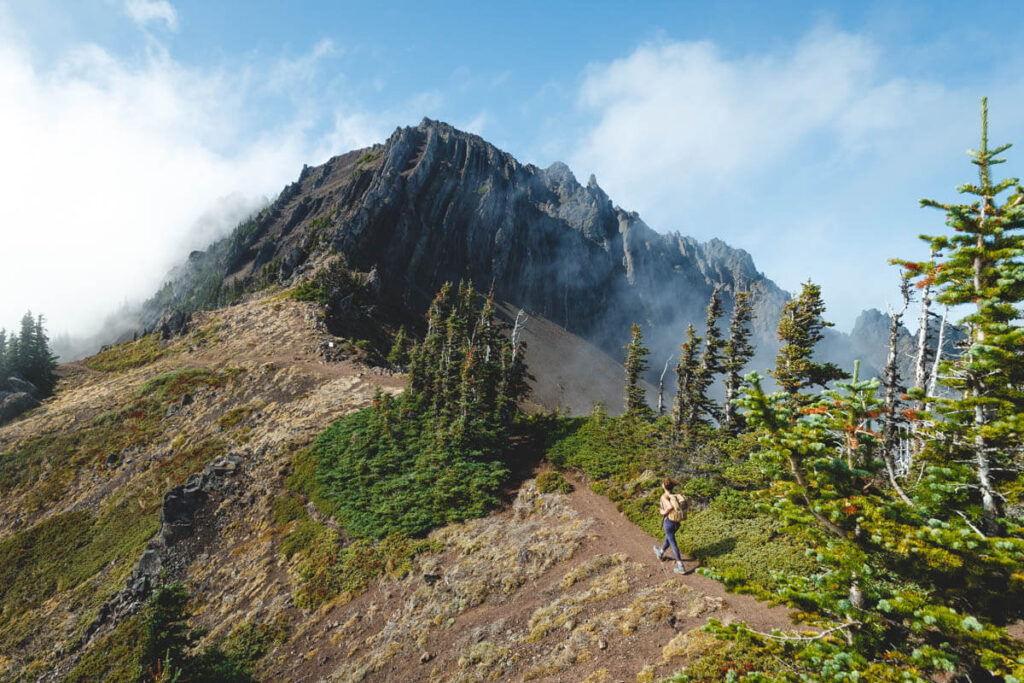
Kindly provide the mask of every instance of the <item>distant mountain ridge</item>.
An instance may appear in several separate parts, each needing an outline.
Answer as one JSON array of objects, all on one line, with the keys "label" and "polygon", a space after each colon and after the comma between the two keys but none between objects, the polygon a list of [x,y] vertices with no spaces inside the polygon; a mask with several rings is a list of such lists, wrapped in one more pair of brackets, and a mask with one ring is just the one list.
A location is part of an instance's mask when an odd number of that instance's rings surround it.
[{"label": "distant mountain ridge", "polygon": [[[564,163],[555,163],[545,169],[522,163],[479,137],[426,118],[416,127],[398,128],[384,143],[338,156],[317,167],[304,167],[297,181],[285,188],[273,204],[206,252],[195,252],[172,276],[170,285],[148,304],[143,323],[150,328],[167,308],[192,308],[260,282],[292,284],[328,254],[341,254],[352,269],[373,273],[381,298],[421,313],[444,281],[470,280],[512,308],[519,307],[563,327],[618,360],[631,323],[640,322],[659,373],[664,359],[675,356],[689,323],[703,331],[704,310],[714,287],[721,287],[727,318],[736,291],[751,290],[754,307],[754,340],[760,351],[751,368],[768,368],[778,345],[774,332],[782,307],[790,296],[756,268],[750,254],[716,239],[704,243],[678,233],[660,234],[648,227],[636,213],[615,206],[593,177],[583,186]],[[829,358],[845,366],[871,342],[830,332]],[[874,355],[865,370],[879,372]]]}]

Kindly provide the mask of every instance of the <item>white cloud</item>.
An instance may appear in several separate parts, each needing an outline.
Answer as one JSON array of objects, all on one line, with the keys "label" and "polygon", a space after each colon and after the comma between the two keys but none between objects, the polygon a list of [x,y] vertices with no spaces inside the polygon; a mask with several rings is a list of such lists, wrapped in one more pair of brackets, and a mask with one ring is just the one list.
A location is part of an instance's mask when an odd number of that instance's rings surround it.
[{"label": "white cloud", "polygon": [[[645,44],[626,58],[589,69],[580,91],[580,105],[598,114],[598,123],[588,131],[576,156],[575,164],[594,169],[607,185],[625,196],[642,196],[651,185],[651,177],[673,178],[672,203],[678,202],[678,191],[691,199],[734,178],[737,172],[760,168],[788,152],[816,131],[843,129],[845,112],[862,98],[878,59],[877,50],[857,36],[819,32],[808,37],[787,55],[726,59],[711,42]],[[862,128],[876,123],[863,116],[856,120]]]},{"label": "white cloud", "polygon": [[888,257],[920,255],[919,232],[942,232],[942,217],[919,211],[917,201],[922,196],[950,197],[956,184],[971,179],[972,171],[961,151],[977,139],[977,97],[989,90],[1000,93],[998,115],[1002,128],[1024,132],[1019,76],[1014,73],[988,74],[957,88],[903,76],[879,46],[863,36],[818,28],[793,45],[771,52],[731,57],[710,42],[661,42],[642,45],[620,60],[588,66],[578,92],[579,114],[589,118],[569,159],[579,178],[594,172],[615,202],[639,212],[651,226],[661,231],[676,230],[704,239],[718,237],[751,252],[759,268],[782,286],[794,291],[807,276],[822,284],[832,317],[847,328],[862,308],[882,307],[894,294]]},{"label": "white cloud", "polygon": [[167,0],[124,0],[124,10],[131,19],[141,26],[146,26],[154,22],[163,22],[169,30],[173,31],[177,29],[177,13],[173,5]]},{"label": "white cloud", "polygon": [[[190,249],[202,248],[234,225],[241,216],[295,178],[304,163],[320,163],[330,155],[382,140],[390,123],[356,109],[338,110],[326,122],[309,113],[255,129],[246,124],[250,98],[267,76],[184,67],[156,48],[139,62],[122,60],[96,45],[76,46],[58,58],[56,66],[43,71],[33,63],[27,46],[12,40],[0,42],[0,181],[5,197],[0,204],[0,244],[4,244],[0,281],[0,327],[11,327],[27,308],[47,314],[52,332],[90,333],[107,314],[124,302],[152,295],[171,266],[181,261]],[[0,35],[16,35],[16,27],[6,26],[0,13]]]}]

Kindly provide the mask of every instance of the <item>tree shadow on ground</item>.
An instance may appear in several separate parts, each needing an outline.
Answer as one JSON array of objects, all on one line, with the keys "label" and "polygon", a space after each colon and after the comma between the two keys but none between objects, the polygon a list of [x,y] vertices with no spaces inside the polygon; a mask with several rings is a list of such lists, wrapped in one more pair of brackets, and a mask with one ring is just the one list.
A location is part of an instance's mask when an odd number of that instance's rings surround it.
[{"label": "tree shadow on ground", "polygon": [[737,540],[735,536],[729,536],[707,544],[694,546],[687,549],[689,554],[702,560],[708,559],[727,554],[735,549],[737,544]]}]

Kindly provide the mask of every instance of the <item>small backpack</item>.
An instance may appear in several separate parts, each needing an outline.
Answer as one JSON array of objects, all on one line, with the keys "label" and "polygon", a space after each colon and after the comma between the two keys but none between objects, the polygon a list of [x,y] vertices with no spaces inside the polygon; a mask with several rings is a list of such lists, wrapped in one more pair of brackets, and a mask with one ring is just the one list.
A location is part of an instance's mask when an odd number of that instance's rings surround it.
[{"label": "small backpack", "polygon": [[684,520],[686,515],[686,508],[688,507],[689,501],[687,497],[679,494],[669,494],[669,500],[671,508],[668,513],[667,517],[670,521],[678,523]]}]

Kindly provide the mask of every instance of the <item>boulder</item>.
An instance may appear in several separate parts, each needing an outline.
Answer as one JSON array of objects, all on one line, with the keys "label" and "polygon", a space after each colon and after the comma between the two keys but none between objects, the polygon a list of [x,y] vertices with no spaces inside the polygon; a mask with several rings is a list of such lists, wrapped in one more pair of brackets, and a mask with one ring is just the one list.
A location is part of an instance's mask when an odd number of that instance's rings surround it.
[{"label": "boulder", "polygon": [[15,374],[7,378],[7,384],[14,393],[26,393],[37,399],[40,397],[39,389],[31,382]]},{"label": "boulder", "polygon": [[300,247],[292,247],[285,255],[281,261],[279,273],[279,279],[283,281],[290,277],[297,267],[305,261],[308,256],[308,252],[304,249]]},{"label": "boulder", "polygon": [[18,392],[9,394],[0,401],[0,424],[8,421],[22,414],[27,411],[40,405],[39,401],[30,394],[25,392]]},{"label": "boulder", "polygon": [[202,491],[201,478],[191,474],[185,484],[174,487],[165,494],[160,512],[161,536],[165,544],[169,546],[174,544],[177,540],[191,533],[194,515],[206,500],[206,494]]},{"label": "boulder", "polygon": [[155,326],[155,330],[163,340],[182,334],[185,330],[191,317],[190,314],[178,309],[167,309],[161,316]]}]

